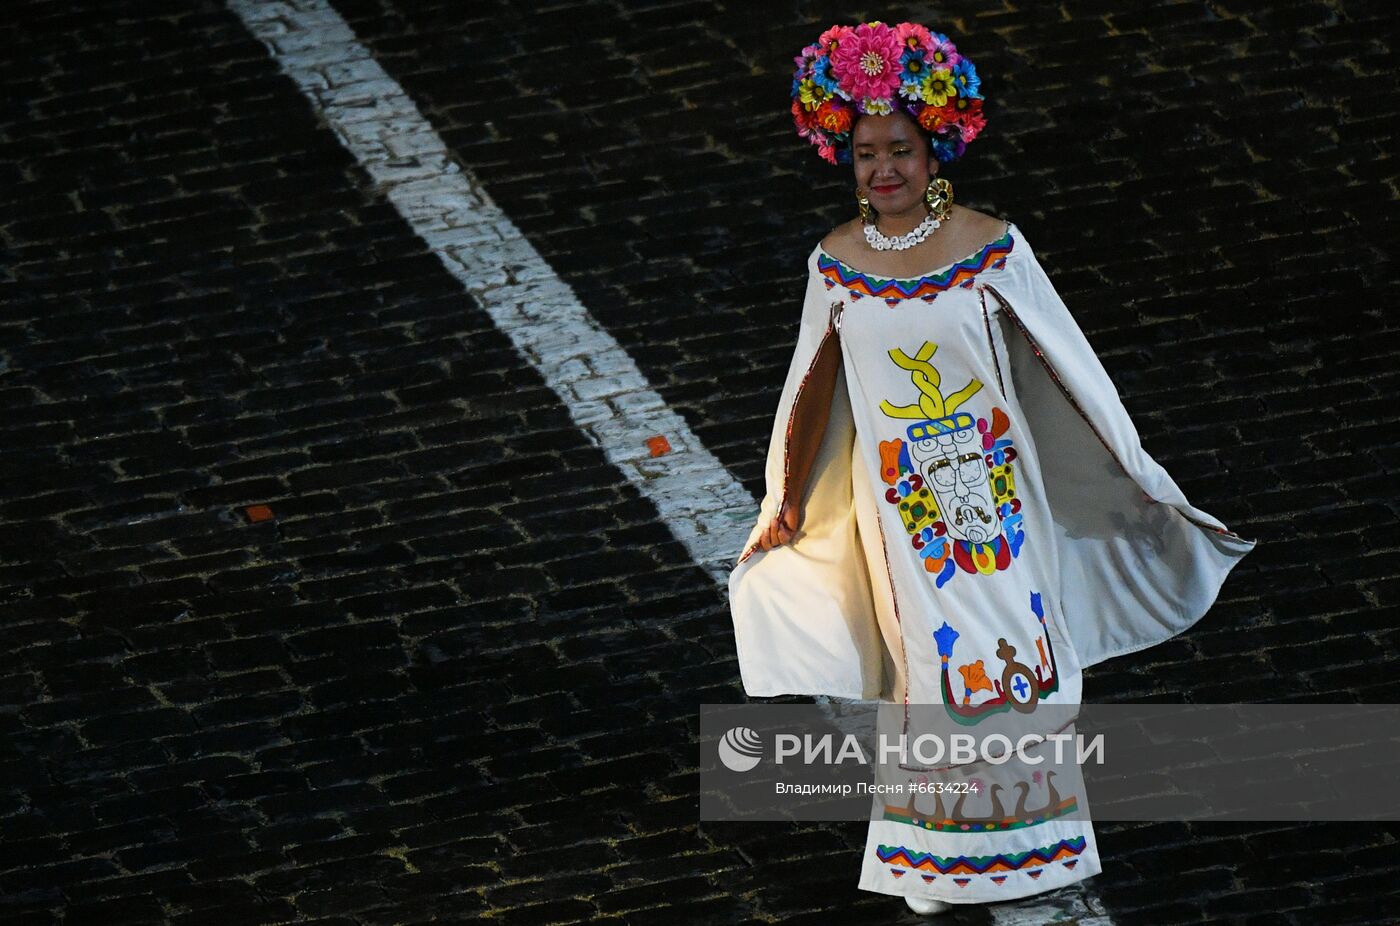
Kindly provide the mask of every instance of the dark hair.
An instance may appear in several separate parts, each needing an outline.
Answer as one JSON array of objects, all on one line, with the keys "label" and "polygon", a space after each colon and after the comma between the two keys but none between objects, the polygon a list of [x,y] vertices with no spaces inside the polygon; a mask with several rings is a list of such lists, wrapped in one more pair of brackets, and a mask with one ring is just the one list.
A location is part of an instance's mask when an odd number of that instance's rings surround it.
[{"label": "dark hair", "polygon": [[[904,101],[895,107],[893,112],[905,115],[909,120],[930,158],[936,158],[932,133],[920,124],[916,114],[917,104]],[[851,127],[849,147],[853,152],[854,142],[855,126],[866,114],[858,114]]]}]

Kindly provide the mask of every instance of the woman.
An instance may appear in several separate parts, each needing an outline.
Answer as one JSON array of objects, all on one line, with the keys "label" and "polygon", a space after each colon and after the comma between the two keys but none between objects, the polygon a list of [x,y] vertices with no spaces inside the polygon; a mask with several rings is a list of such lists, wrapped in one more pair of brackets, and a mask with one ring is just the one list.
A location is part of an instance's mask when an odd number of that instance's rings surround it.
[{"label": "woman", "polygon": [[[792,113],[798,130],[830,164],[852,164],[860,217],[835,228],[812,252],[797,342],[770,438],[764,504],[728,583],[744,689],[752,696],[810,694],[901,703],[908,734],[912,707],[928,706],[974,733],[1010,716],[1055,732],[1066,730],[1054,705],[1078,705],[1084,667],[1165,641],[1204,616],[1229,571],[1254,545],[1190,503],[1163,468],[1144,451],[1116,390],[1016,224],[955,205],[940,166],[957,159],[985,125],[978,73],[947,37],[916,24],[833,26],[796,58]],[[859,888],[901,896],[919,912],[940,912],[953,903],[1010,899],[1052,890],[1099,873],[1099,861],[1081,780],[1008,768],[1001,779],[949,809],[940,795],[875,800]],[[924,786],[966,776],[967,770],[907,762],[895,771]]]}]

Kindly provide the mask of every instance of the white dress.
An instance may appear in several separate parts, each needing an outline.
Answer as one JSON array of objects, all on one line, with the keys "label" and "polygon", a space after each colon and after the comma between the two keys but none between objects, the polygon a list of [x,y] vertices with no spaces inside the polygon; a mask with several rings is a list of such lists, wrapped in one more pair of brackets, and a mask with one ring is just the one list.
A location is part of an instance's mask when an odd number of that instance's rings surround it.
[{"label": "white dress", "polygon": [[[1014,222],[974,254],[916,280],[891,280],[864,273],[814,248],[799,335],[770,440],[766,499],[730,581],[730,597],[743,682],[749,695],[812,694],[934,706],[971,732],[1009,711],[1025,721],[1041,705],[1079,703],[1085,666],[1169,639],[1204,616],[1231,567],[1255,545],[1189,503],[1169,475],[1144,451],[1116,390]],[[1056,888],[1099,872],[1099,860],[1080,780],[1072,767],[1058,778],[1006,767],[995,798],[984,790],[954,819],[946,802],[934,808],[876,797],[860,877],[861,889],[966,902],[1005,900]],[[808,380],[823,370],[836,372],[829,418],[808,482],[801,528],[792,543],[764,552],[757,536],[784,503],[791,427],[810,411]]]}]

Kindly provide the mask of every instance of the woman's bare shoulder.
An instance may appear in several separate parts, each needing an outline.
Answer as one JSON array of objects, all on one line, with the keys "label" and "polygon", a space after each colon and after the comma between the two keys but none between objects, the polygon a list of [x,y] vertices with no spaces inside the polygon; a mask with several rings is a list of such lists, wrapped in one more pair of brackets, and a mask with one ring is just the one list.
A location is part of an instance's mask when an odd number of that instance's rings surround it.
[{"label": "woman's bare shoulder", "polygon": [[984,243],[1000,236],[1008,223],[1003,219],[972,209],[954,204],[953,209],[959,211],[963,219],[963,223],[967,228],[967,235],[975,242],[980,242]]},{"label": "woman's bare shoulder", "polygon": [[864,241],[863,234],[863,226],[860,218],[854,218],[835,227],[823,239],[820,246],[826,253],[840,260],[847,260],[855,253],[854,244]]}]

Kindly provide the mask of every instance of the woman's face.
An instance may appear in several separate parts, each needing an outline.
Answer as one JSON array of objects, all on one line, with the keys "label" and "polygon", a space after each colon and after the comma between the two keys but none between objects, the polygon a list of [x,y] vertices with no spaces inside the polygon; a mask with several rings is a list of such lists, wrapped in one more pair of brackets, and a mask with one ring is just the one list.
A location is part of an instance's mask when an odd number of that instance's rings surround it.
[{"label": "woman's face", "polygon": [[936,172],[928,141],[921,135],[915,123],[905,114],[898,112],[880,116],[863,115],[856,121],[852,138],[852,155],[857,186],[866,191],[872,207],[879,213],[898,214],[911,210],[922,201],[930,179]]}]

